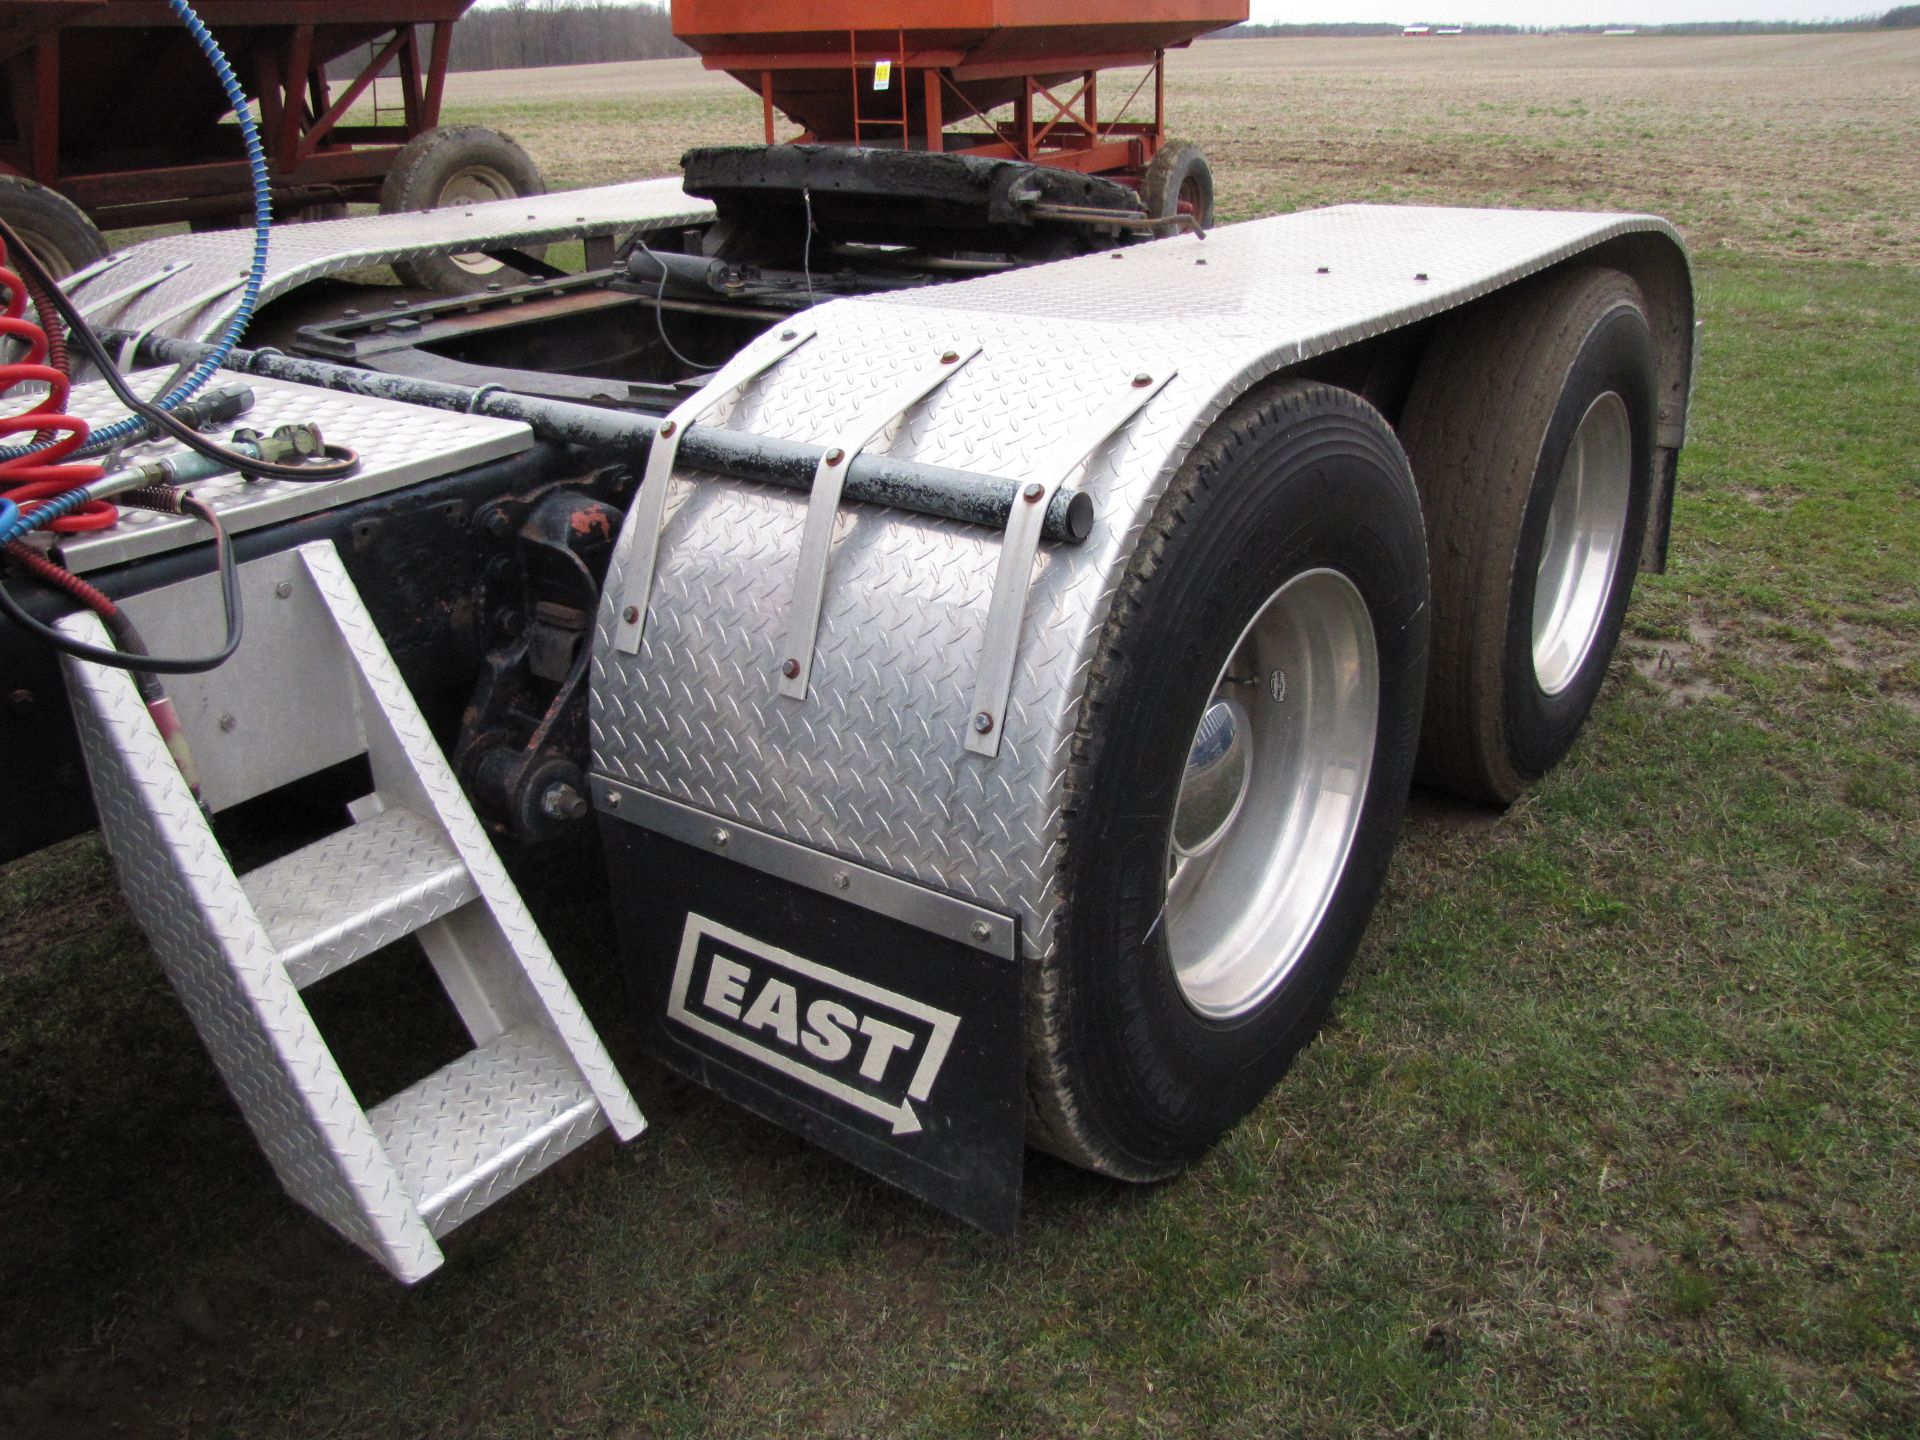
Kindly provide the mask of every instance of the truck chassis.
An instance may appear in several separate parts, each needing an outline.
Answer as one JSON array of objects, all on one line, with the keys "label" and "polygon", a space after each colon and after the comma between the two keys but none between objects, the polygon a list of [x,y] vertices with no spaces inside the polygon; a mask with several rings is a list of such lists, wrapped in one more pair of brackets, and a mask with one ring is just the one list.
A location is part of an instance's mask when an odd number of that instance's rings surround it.
[{"label": "truck chassis", "polygon": [[[944,156],[940,194],[886,204],[887,180],[818,214],[808,175],[845,174],[845,157],[782,146],[764,185],[739,185],[739,156],[690,164],[692,199],[669,182],[299,228],[248,349],[229,359],[264,421],[306,417],[363,454],[358,476],[310,485],[220,478],[198,490],[235,532],[251,637],[232,665],[172,685],[204,785],[197,803],[125,678],[0,631],[33,776],[5,824],[8,855],[100,823],[134,908],[289,1192],[409,1282],[438,1266],[447,1230],[604,1127],[631,1136],[642,1122],[492,847],[598,841],[640,1021],[663,1062],[978,1225],[1011,1230],[1027,1143],[1124,1180],[1154,1180],[1190,1163],[1270,1089],[1323,1017],[1375,903],[1414,774],[1483,801],[1508,802],[1566,752],[1602,685],[1635,565],[1661,565],[1695,345],[1687,259],[1671,228],[1651,217],[1349,206],[1146,240],[1125,192],[1085,191],[1069,214],[994,162]],[[300,987],[407,934],[418,935],[475,1041],[473,1053],[379,1107],[357,1104],[300,1003]],[[226,316],[236,236],[158,240],[74,278],[72,295],[140,367],[190,362]],[[59,538],[53,552],[178,648],[215,623],[218,590],[187,523],[173,520]],[[410,253],[497,252],[573,236],[606,268],[482,296],[412,303],[330,288],[321,271]],[[220,848],[222,813],[308,775],[348,769],[359,792],[344,830],[242,876]],[[57,620],[70,639],[104,639],[84,613]],[[23,589],[27,607],[52,620],[67,607]]]}]

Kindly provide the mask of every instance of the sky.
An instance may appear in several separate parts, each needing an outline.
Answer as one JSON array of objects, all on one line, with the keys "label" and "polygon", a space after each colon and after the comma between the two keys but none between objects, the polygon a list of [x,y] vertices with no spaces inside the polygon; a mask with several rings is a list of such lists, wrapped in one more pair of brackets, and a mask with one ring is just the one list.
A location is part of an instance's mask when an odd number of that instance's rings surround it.
[{"label": "sky", "polygon": [[1648,24],[1728,20],[1812,20],[1883,13],[1895,0],[1858,0],[1823,3],[1789,0],[1388,0],[1384,3],[1336,3],[1332,0],[1251,0],[1252,20],[1258,23],[1298,23],[1367,20],[1453,24],[1576,25],[1605,23]]}]

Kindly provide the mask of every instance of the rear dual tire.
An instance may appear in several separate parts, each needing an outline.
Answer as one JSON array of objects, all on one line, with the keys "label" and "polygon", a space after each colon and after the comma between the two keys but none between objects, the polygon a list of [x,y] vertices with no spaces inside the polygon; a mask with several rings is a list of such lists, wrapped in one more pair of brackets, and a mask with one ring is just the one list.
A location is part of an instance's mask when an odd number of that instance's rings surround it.
[{"label": "rear dual tire", "polygon": [[1254,392],[1212,428],[1174,478],[1140,541],[1101,635],[1072,750],[1063,821],[1062,903],[1053,953],[1030,973],[1030,1132],[1037,1144],[1080,1165],[1131,1181],[1163,1178],[1196,1159],[1266,1094],[1318,1029],[1372,913],[1400,827],[1417,741],[1426,654],[1426,563],[1418,499],[1403,454],[1387,422],[1356,396],[1323,386],[1285,382]]},{"label": "rear dual tire", "polygon": [[1420,780],[1474,800],[1508,805],[1557,764],[1574,743],[1602,688],[1631,593],[1652,485],[1656,415],[1655,354],[1645,299],[1631,278],[1610,268],[1583,267],[1557,272],[1481,304],[1445,330],[1422,363],[1400,427],[1427,515],[1433,596],[1433,649],[1419,766]]}]

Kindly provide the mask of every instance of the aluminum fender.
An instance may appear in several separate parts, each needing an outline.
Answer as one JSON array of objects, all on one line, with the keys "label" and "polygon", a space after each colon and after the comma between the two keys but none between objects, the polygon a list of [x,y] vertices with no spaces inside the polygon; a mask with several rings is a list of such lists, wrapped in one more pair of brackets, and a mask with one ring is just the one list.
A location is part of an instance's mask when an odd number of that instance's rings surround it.
[{"label": "aluminum fender", "polygon": [[1029,956],[1052,946],[1062,782],[1087,670],[1117,582],[1167,480],[1210,423],[1243,391],[1284,366],[1451,308],[1617,237],[1648,234],[1680,253],[1672,228],[1648,216],[1348,206],[1272,218],[906,295],[826,304],[804,317],[819,332],[707,421],[758,434],[830,445],[908,373],[947,352],[981,351],[869,448],[1023,481],[1063,437],[1141,375],[1175,378],[1070,481],[1093,497],[1097,520],[1085,545],[1041,547],[1033,577],[998,755],[969,754],[966,741],[1001,539],[994,531],[877,508],[842,506],[836,516],[819,635],[805,699],[780,694],[806,496],[683,470],[675,472],[641,649],[625,655],[612,644],[630,534],[617,550],[596,628],[591,701],[593,763],[598,773],[1017,916]]}]

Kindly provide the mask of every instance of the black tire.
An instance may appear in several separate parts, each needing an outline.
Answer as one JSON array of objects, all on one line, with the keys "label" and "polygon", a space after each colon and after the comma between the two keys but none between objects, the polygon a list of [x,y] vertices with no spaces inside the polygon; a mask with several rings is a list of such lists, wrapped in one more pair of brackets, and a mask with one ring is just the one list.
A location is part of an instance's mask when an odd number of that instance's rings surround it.
[{"label": "black tire", "polygon": [[[1416,749],[1426,655],[1426,565],[1419,503],[1401,448],[1384,418],[1353,394],[1324,386],[1287,382],[1254,391],[1211,428],[1174,478],[1142,536],[1101,635],[1072,748],[1063,814],[1062,904],[1052,956],[1031,971],[1028,1000],[1029,1136],[1036,1145],[1084,1167],[1133,1182],[1163,1178],[1197,1158],[1267,1094],[1319,1028],[1377,901],[1404,811]],[[1357,794],[1351,845],[1326,863],[1332,884],[1325,907],[1304,929],[1296,960],[1241,1013],[1213,1019],[1196,1008],[1176,971],[1166,925],[1173,816],[1196,730],[1229,657],[1284,585],[1331,572],[1352,583],[1378,651],[1378,711],[1355,733],[1372,766]],[[1247,804],[1231,825],[1285,820]]]},{"label": "black tire", "polygon": [[1211,171],[1202,151],[1188,141],[1167,141],[1159,150],[1145,172],[1140,187],[1142,202],[1148,214],[1156,218],[1169,218],[1179,213],[1184,201],[1202,228],[1211,228],[1214,215],[1214,186]]},{"label": "black tire", "polygon": [[[383,183],[380,202],[381,213],[430,210],[453,204],[470,204],[546,193],[540,169],[517,143],[499,131],[477,126],[446,126],[423,132],[401,149]],[[450,294],[475,293],[513,273],[499,262],[477,255],[435,256],[395,262],[394,269],[403,285]],[[527,253],[539,258],[545,247],[529,247]]]},{"label": "black tire", "polygon": [[[1433,651],[1419,770],[1420,780],[1471,799],[1509,804],[1564,757],[1595,703],[1615,647],[1637,568],[1652,482],[1657,408],[1655,351],[1644,298],[1632,279],[1612,269],[1582,267],[1555,273],[1484,303],[1444,329],[1421,364],[1400,429],[1427,515],[1433,594]],[[1609,394],[1619,400],[1631,450],[1614,469],[1624,485],[1623,525],[1601,603],[1583,607],[1597,621],[1577,628],[1589,638],[1584,653],[1570,646],[1543,684],[1535,653],[1535,614],[1554,498],[1583,422]]]},{"label": "black tire", "polygon": [[55,278],[63,278],[105,257],[110,250],[101,232],[78,207],[57,192],[20,177],[0,176],[0,214]]}]

